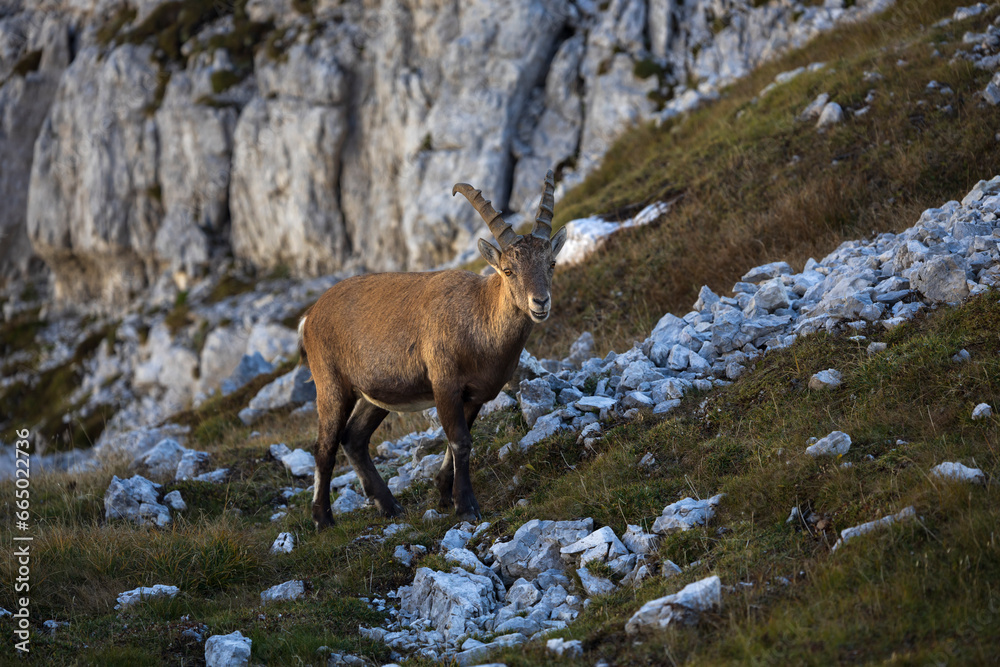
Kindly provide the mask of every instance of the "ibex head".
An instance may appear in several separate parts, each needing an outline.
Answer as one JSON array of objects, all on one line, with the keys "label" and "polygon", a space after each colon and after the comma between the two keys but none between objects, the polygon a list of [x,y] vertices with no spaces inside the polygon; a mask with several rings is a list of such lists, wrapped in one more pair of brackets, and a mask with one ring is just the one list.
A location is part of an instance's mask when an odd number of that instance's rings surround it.
[{"label": "ibex head", "polygon": [[480,191],[465,183],[455,184],[453,194],[462,193],[472,204],[486,222],[499,245],[499,249],[484,239],[480,239],[478,246],[481,253],[488,263],[497,271],[518,308],[529,315],[534,322],[539,323],[547,319],[551,308],[551,283],[555,266],[555,259],[566,238],[566,229],[562,228],[550,239],[554,202],[554,173],[550,170],[544,179],[542,196],[532,233],[527,236],[518,235],[491,205],[490,201],[483,198]]}]

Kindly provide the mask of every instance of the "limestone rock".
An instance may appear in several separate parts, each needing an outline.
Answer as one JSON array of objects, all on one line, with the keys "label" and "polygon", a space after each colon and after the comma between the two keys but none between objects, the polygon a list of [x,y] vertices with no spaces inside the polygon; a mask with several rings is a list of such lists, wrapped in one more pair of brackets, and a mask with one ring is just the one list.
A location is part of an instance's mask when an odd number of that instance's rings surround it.
[{"label": "limestone rock", "polygon": [[844,113],[842,108],[837,102],[829,102],[824,106],[817,122],[817,128],[822,129],[842,123],[844,119]]},{"label": "limestone rock", "polygon": [[260,595],[262,604],[266,604],[270,602],[292,600],[300,598],[305,592],[305,586],[303,581],[299,580],[291,580],[280,584],[276,585],[264,591]]},{"label": "limestone rock", "polygon": [[221,382],[221,391],[224,396],[233,393],[257,377],[274,371],[274,367],[263,358],[258,351],[251,354],[244,354],[230,376]]},{"label": "limestone rock", "polygon": [[518,529],[511,540],[507,542],[495,543],[489,551],[500,564],[499,572],[506,582],[522,578],[532,580],[539,574],[553,568],[560,569],[564,566],[560,554],[560,549],[573,543],[592,532],[593,520],[589,519],[574,521],[545,521],[534,519],[527,522]]},{"label": "limestone rock", "polygon": [[625,626],[626,634],[633,635],[645,632],[662,630],[673,622],[692,623],[697,619],[699,613],[719,607],[721,603],[721,584],[718,576],[712,576],[688,585],[677,593],[646,602],[629,620]]},{"label": "limestone rock", "polygon": [[308,368],[304,366],[298,366],[293,370],[275,380],[261,389],[255,397],[249,403],[249,409],[263,411],[276,409],[290,405],[296,405],[315,400],[316,396],[315,384],[311,382],[311,374]]},{"label": "limestone rock", "polygon": [[175,490],[164,495],[163,503],[172,510],[177,511],[186,511],[187,506],[181,495],[180,490]]},{"label": "limestone rock", "polygon": [[182,456],[176,468],[175,480],[178,481],[193,479],[202,473],[207,467],[211,457],[209,453],[193,450],[186,450]]},{"label": "limestone rock", "polygon": [[123,592],[117,596],[117,604],[115,609],[131,606],[144,600],[159,597],[174,597],[181,591],[175,586],[158,584],[151,587],[141,587]]},{"label": "limestone rock", "polygon": [[965,270],[950,256],[937,256],[924,263],[910,280],[914,287],[930,301],[943,302],[959,302],[969,294]]},{"label": "limestone rock", "polygon": [[848,452],[852,443],[849,435],[840,431],[834,431],[817,441],[806,449],[806,453],[812,457],[829,456],[842,456]]},{"label": "limestone rock", "polygon": [[145,472],[149,477],[171,479],[175,476],[178,465],[187,450],[174,439],[168,438],[161,441],[134,461],[133,467]]},{"label": "limestone rock", "polygon": [[547,650],[559,657],[565,656],[569,658],[581,658],[583,651],[582,642],[579,640],[567,640],[560,638],[556,638],[547,640],[546,645]]},{"label": "limestone rock", "polygon": [[981,420],[986,419],[992,416],[992,409],[990,405],[986,403],[979,403],[974,409],[972,413],[972,420]]},{"label": "limestone rock", "polygon": [[367,502],[366,497],[353,491],[350,487],[345,487],[331,505],[332,510],[335,514],[348,513],[364,507]]},{"label": "limestone rock", "polygon": [[842,530],[840,539],[832,546],[832,551],[835,551],[848,541],[857,537],[879,529],[887,527],[897,522],[909,520],[916,518],[916,513],[914,507],[910,506],[905,508],[896,514],[887,516],[880,519]]},{"label": "limestone rock", "polygon": [[412,585],[399,588],[400,611],[430,621],[431,625],[447,639],[480,630],[497,605],[497,599],[493,581],[487,576],[470,573],[459,567],[454,567],[451,573],[439,572],[421,566],[417,571]]},{"label": "limestone rock", "polygon": [[947,480],[968,482],[981,484],[985,483],[985,477],[982,471],[977,468],[971,468],[957,462],[944,462],[932,468],[930,472],[931,476]]},{"label": "limestone rock", "polygon": [[108,520],[120,518],[136,522],[141,525],[153,524],[159,527],[164,527],[171,522],[170,512],[167,507],[159,503],[159,485],[139,475],[123,480],[114,475],[104,497],[105,516]]},{"label": "limestone rock", "polygon": [[842,382],[842,374],[838,371],[834,369],[828,369],[819,372],[811,376],[808,385],[809,389],[814,390],[833,389],[839,386]]},{"label": "limestone rock", "polygon": [[291,553],[295,546],[295,538],[291,533],[285,532],[281,532],[277,537],[270,548],[270,552],[278,554],[281,553]]},{"label": "limestone rock", "polygon": [[206,640],[205,653],[206,667],[246,667],[249,663],[251,651],[252,640],[238,631],[226,635],[213,635]]},{"label": "limestone rock", "polygon": [[725,495],[719,494],[708,499],[702,500],[695,500],[691,498],[685,498],[665,507],[661,515],[654,523],[652,532],[662,535],[678,530],[685,531],[695,526],[705,525],[715,514],[715,508]]},{"label": "limestone rock", "polygon": [[539,378],[532,380],[523,380],[520,384],[520,402],[522,413],[529,427],[533,427],[539,417],[551,413],[555,406],[556,396],[552,390],[548,381],[544,378]]}]

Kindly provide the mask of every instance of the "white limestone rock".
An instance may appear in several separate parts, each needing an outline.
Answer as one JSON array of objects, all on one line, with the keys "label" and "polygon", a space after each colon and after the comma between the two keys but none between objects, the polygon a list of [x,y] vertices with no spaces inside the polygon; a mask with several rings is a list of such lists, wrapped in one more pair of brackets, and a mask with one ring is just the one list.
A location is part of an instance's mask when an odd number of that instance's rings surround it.
[{"label": "white limestone rock", "polygon": [[122,518],[143,525],[153,524],[161,528],[171,523],[170,511],[166,506],[159,503],[159,485],[139,475],[123,480],[114,475],[104,497],[105,516],[108,520]]},{"label": "white limestone rock", "polygon": [[350,487],[345,487],[338,496],[331,504],[332,513],[341,514],[355,511],[365,506],[368,501],[365,496],[355,492]]},{"label": "white limestone rock", "polygon": [[621,540],[626,547],[634,553],[649,555],[654,554],[657,550],[659,545],[660,537],[654,534],[647,533],[638,525],[632,525],[628,525],[626,533],[622,536]]},{"label": "white limestone rock", "polygon": [[840,431],[834,431],[817,441],[806,449],[806,453],[812,457],[829,456],[843,456],[848,452],[852,443],[849,435]]},{"label": "white limestone rock", "polygon": [[291,553],[295,546],[295,539],[292,533],[281,532],[274,541],[270,549],[270,552],[276,554],[286,554]]},{"label": "white limestone rock", "polygon": [[271,587],[260,594],[262,604],[266,604],[270,602],[295,600],[301,597],[305,592],[305,585],[303,581],[299,580],[291,580]]},{"label": "white limestone rock", "polygon": [[819,372],[811,376],[808,385],[809,389],[814,390],[834,389],[842,384],[842,374],[835,369],[828,369]]},{"label": "white limestone rock", "polygon": [[932,477],[936,477],[944,480],[966,482],[980,484],[985,484],[985,477],[981,469],[975,468],[971,468],[957,462],[944,462],[931,469],[930,473]]},{"label": "white limestone rock", "polygon": [[238,631],[225,635],[213,635],[206,640],[205,653],[206,667],[246,667],[249,663],[251,652],[252,640]]},{"label": "white limestone rock", "polygon": [[244,354],[230,375],[221,384],[221,393],[225,396],[236,391],[257,377],[274,371],[274,367],[263,358],[258,351],[251,354]]},{"label": "white limestone rock", "polygon": [[535,519],[527,522],[518,529],[510,541],[495,543],[490,548],[490,552],[500,565],[499,573],[505,582],[511,582],[519,578],[533,580],[541,573],[553,568],[560,569],[564,566],[560,553],[560,549],[573,543],[593,532],[593,519],[588,519],[573,521],[546,521]]},{"label": "white limestone rock", "polygon": [[561,638],[547,639],[546,646],[547,650],[559,657],[580,658],[583,653],[582,640],[566,640]]},{"label": "white limestone rock", "polygon": [[692,623],[697,620],[698,613],[721,607],[721,583],[718,576],[712,576],[687,585],[677,593],[646,602],[629,620],[625,626],[626,634],[633,635],[653,631],[661,631],[672,623]]},{"label": "white limestone rock", "polygon": [[832,546],[832,551],[836,551],[848,541],[857,537],[891,525],[897,522],[911,520],[917,517],[914,507],[910,506],[905,508],[895,515],[889,515],[880,519],[842,530],[840,539]]},{"label": "white limestone rock", "polygon": [[840,124],[844,121],[844,115],[843,108],[837,102],[829,102],[823,108],[816,125],[817,129],[823,129]]},{"label": "white limestone rock", "polygon": [[151,478],[170,479],[174,477],[179,463],[187,450],[171,437],[161,441],[134,461],[133,467],[143,472]]},{"label": "white limestone rock", "polygon": [[177,511],[184,511],[187,509],[187,505],[183,499],[179,490],[175,490],[166,494],[163,499],[163,503],[172,510]]},{"label": "white limestone rock", "polygon": [[141,587],[123,592],[117,596],[117,604],[115,609],[131,606],[145,600],[160,597],[167,597],[171,598],[177,595],[181,590],[175,586],[158,584],[151,587]]},{"label": "white limestone rock", "polygon": [[483,631],[487,619],[491,619],[497,604],[496,592],[493,581],[487,576],[474,574],[456,566],[450,573],[440,572],[425,567],[417,568],[413,583],[398,590],[401,613],[425,620],[447,640],[465,634]]},{"label": "white limestone rock", "polygon": [[291,405],[299,405],[316,399],[316,392],[315,385],[311,380],[311,374],[307,366],[297,366],[296,368],[262,388],[250,402],[248,406],[249,410],[262,411],[272,410]]},{"label": "white limestone rock", "polygon": [[553,411],[556,401],[556,396],[549,383],[544,377],[530,380],[522,380],[519,387],[519,397],[522,414],[529,427],[533,427],[538,418]]},{"label": "white limestone rock", "polygon": [[304,477],[313,475],[315,470],[315,460],[313,454],[297,448],[281,456],[280,460],[286,469],[295,477]]},{"label": "white limestone rock", "polygon": [[615,585],[611,580],[594,574],[586,567],[580,567],[576,572],[587,595],[591,597],[598,595],[605,595],[615,590]]},{"label": "white limestone rock", "polygon": [[678,530],[685,531],[695,526],[703,526],[714,516],[716,507],[721,501],[725,494],[718,494],[708,499],[698,500],[691,498],[685,498],[665,507],[660,517],[656,519],[652,528],[653,533],[664,535]]},{"label": "white limestone rock", "polygon": [[183,454],[176,468],[175,481],[182,481],[194,479],[202,473],[208,466],[211,457],[209,453],[195,450],[186,450]]},{"label": "white limestone rock", "polygon": [[972,420],[981,420],[986,419],[992,416],[992,409],[990,405],[986,403],[979,403],[974,409],[972,413]]}]

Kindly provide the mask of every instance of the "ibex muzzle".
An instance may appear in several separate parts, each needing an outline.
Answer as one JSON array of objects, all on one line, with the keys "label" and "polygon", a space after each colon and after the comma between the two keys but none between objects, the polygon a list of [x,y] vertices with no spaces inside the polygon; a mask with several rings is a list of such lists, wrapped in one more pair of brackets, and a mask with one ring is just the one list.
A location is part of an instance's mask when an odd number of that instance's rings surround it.
[{"label": "ibex muzzle", "polygon": [[518,236],[477,190],[467,184],[456,184],[452,194],[463,193],[487,223],[500,248],[480,239],[478,249],[497,273],[488,277],[461,270],[420,273],[383,273],[349,278],[328,289],[303,317],[299,326],[301,358],[309,365],[316,385],[319,418],[312,516],[318,529],[332,524],[330,481],[338,446],[342,445],[368,496],[389,517],[403,511],[372,463],[368,448],[370,437],[389,411],[414,411],[436,406],[449,443],[437,480],[442,506],[452,505],[462,519],[481,516],[470,479],[471,427],[483,403],[493,399],[513,375],[534,322],[545,321],[551,312],[551,283],[557,255],[565,240],[565,228],[550,239],[554,200],[554,179],[551,170],[545,178],[542,200],[531,235]]}]

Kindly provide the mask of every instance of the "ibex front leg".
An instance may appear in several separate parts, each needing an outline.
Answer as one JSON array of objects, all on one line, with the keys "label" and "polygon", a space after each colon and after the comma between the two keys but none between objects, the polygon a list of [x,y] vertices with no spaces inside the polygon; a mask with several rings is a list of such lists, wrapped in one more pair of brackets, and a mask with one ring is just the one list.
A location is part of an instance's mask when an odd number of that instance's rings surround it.
[{"label": "ibex front leg", "polygon": [[462,401],[461,389],[451,389],[442,391],[435,390],[435,399],[438,415],[449,441],[449,451],[446,455],[444,464],[438,474],[437,480],[443,503],[449,485],[456,513],[461,520],[473,520],[481,517],[479,506],[472,488],[470,473],[470,461],[472,445],[470,426],[478,413],[480,405],[469,404],[468,408]]},{"label": "ibex front leg", "polygon": [[[440,495],[440,507],[445,508],[451,508],[453,504],[453,493],[455,477],[455,462],[451,446],[446,449],[444,459],[436,477],[436,482]],[[463,409],[466,425],[470,433],[473,424],[482,406],[482,403],[465,403]]]}]

